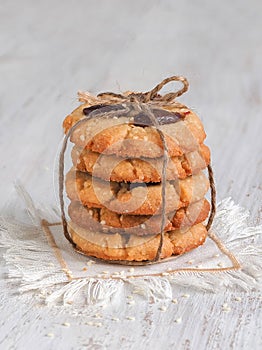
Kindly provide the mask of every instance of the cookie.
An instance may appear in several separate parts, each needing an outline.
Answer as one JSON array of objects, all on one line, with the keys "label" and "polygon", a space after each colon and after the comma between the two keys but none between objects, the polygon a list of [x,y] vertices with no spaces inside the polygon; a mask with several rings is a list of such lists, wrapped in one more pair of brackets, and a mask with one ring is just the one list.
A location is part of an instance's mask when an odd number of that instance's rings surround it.
[{"label": "cookie", "polygon": [[[79,201],[87,207],[101,208],[105,207],[112,211],[123,214],[144,215],[151,215],[161,213],[162,195],[162,184],[150,184],[147,186],[143,183],[129,184],[105,181],[92,177],[87,173],[71,170],[66,177],[66,189],[68,197],[73,201]],[[166,196],[165,200],[167,213],[189,205],[189,204],[197,201],[204,197],[209,188],[209,181],[202,171],[197,174],[189,177],[183,180],[167,181],[166,186]]]},{"label": "cookie", "polygon": [[[68,226],[73,241],[75,242],[77,249],[90,256],[93,256],[101,259],[112,260],[141,261],[152,260],[155,258],[159,245],[160,235],[145,236],[141,237],[134,235],[125,237],[125,236],[118,234],[108,235],[110,234],[92,232],[82,228],[75,224],[70,222]],[[198,224],[184,231],[176,230],[164,235],[163,244],[161,254],[161,259],[169,257],[173,254],[178,255],[182,254],[198,246],[203,244],[207,235],[206,227],[202,224]]]},{"label": "cookie", "polygon": [[[94,152],[109,154],[114,154],[118,156],[154,158],[159,157],[163,154],[163,144],[159,134],[155,127],[143,125],[134,125],[134,117],[125,116],[121,117],[121,112],[118,111],[118,116],[113,116],[117,112],[110,111],[111,115],[107,118],[95,118],[88,119],[73,131],[71,137],[71,141],[81,148],[86,148]],[[160,130],[164,133],[170,157],[171,156],[180,156],[184,153],[190,152],[198,149],[199,144],[202,144],[206,136],[202,123],[195,113],[187,109],[182,110],[175,106],[162,106],[162,112],[180,115],[174,123],[160,125]],[[91,105],[83,104],[66,117],[63,124],[66,133],[78,120],[85,118],[83,111]]]},{"label": "cookie", "polygon": [[[163,157],[155,158],[127,158],[117,157],[113,155],[104,155],[85,149],[74,147],[71,152],[73,163],[78,170],[92,174],[93,176],[101,178],[108,181],[125,182],[160,182],[162,173],[163,161]],[[166,176],[167,180],[183,179],[204,169],[210,163],[210,152],[208,146],[201,144],[198,150],[187,153],[180,157],[170,157],[167,165]]]},{"label": "cookie", "polygon": [[[119,214],[111,211],[106,208],[94,208],[90,209],[85,207],[79,202],[71,202],[68,208],[68,213],[72,221],[81,227],[92,231],[108,233],[133,234],[142,236],[145,235],[156,234],[161,231],[161,222],[162,218],[161,215],[148,216],[144,215],[133,215]],[[165,232],[194,225],[204,221],[207,218],[210,208],[209,202],[205,199],[200,200],[200,201],[193,203],[187,207],[180,209],[174,213],[171,213],[166,216]]]},{"label": "cookie", "polygon": [[189,228],[181,230],[180,229],[172,231],[169,234],[169,240],[170,238],[172,245],[173,243],[173,254],[176,255],[180,255],[185,253],[191,250],[196,248],[204,243],[206,239],[207,235],[207,230],[205,226],[203,224],[199,223],[199,224],[192,226]]}]

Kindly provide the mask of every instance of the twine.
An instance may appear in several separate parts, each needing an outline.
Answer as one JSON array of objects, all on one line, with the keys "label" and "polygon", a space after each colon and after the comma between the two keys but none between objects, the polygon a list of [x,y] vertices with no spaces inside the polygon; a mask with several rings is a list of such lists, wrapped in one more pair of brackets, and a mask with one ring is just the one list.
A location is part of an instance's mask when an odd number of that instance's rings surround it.
[{"label": "twine", "polygon": [[208,172],[209,180],[211,191],[211,209],[210,213],[206,227],[207,231],[209,231],[211,227],[215,216],[216,210],[216,189],[215,185],[214,178],[213,170],[210,164],[209,164],[207,168],[208,168]]},{"label": "twine", "polygon": [[[127,92],[123,94],[119,94],[111,92],[103,92],[95,96],[87,92],[78,91],[79,101],[88,103],[92,105],[99,104],[106,104],[117,103],[125,101],[129,101],[132,102],[137,101],[143,103],[154,102],[170,103],[183,94],[188,90],[189,84],[186,78],[181,76],[172,76],[165,79],[151,90],[147,92],[141,93],[131,92]],[[175,92],[170,93],[163,95],[158,94],[164,86],[173,81],[177,81],[182,83],[183,87],[179,90]]]},{"label": "twine", "polygon": [[[173,76],[165,79],[151,90],[144,93],[137,93],[131,92],[124,95],[110,92],[104,92],[97,95],[97,97],[85,92],[86,93],[78,92],[79,99],[92,105],[99,104],[109,104],[126,101],[141,103],[153,103],[151,102],[171,104],[175,98],[180,96],[188,90],[189,84],[186,78],[179,76]],[[113,263],[128,265],[143,265],[152,264],[160,261],[164,238],[166,199],[166,171],[168,159],[168,149],[164,134],[159,128],[159,124],[154,114],[147,108],[147,114],[158,132],[164,149],[163,159],[161,195],[162,199],[161,228],[159,245],[154,259],[140,262],[123,260],[119,261],[115,261],[96,258],[96,259]],[[81,252],[73,241],[68,231],[68,226],[65,213],[64,192],[64,157],[67,146],[68,140],[71,135],[76,128],[87,121],[87,120],[92,118],[92,112],[89,115],[78,121],[73,125],[65,136],[60,153],[59,162],[59,196],[63,231],[66,238],[78,252]],[[208,232],[215,216],[216,208],[216,191],[213,172],[211,165],[209,163],[208,168],[208,173],[211,191],[211,209],[206,228]],[[172,81],[177,81],[182,82],[183,86],[180,90],[162,96],[158,94],[163,87],[163,86]],[[96,117],[102,116],[104,115],[96,115]]]}]

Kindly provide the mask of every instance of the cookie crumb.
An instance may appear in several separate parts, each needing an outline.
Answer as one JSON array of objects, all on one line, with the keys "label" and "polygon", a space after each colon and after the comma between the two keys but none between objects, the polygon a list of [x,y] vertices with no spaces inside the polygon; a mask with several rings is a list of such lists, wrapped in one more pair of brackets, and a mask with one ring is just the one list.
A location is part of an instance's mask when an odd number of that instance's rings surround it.
[{"label": "cookie crumb", "polygon": [[135,321],[135,317],[131,316],[127,316],[126,319],[128,320]]},{"label": "cookie crumb", "polygon": [[135,303],[135,301],[133,300],[129,300],[127,303],[127,304],[132,305],[136,304]]},{"label": "cookie crumb", "polygon": [[173,300],[172,298],[172,303],[177,304],[178,302],[178,301],[175,297]]},{"label": "cookie crumb", "polygon": [[187,263],[188,264],[192,265],[194,261],[195,260],[188,260]]},{"label": "cookie crumb", "polygon": [[85,139],[85,137],[82,133],[79,138],[80,138],[81,141],[84,141]]},{"label": "cookie crumb", "polygon": [[87,324],[85,325],[91,325],[89,326],[94,325],[94,322],[90,321],[89,321],[85,323]]},{"label": "cookie crumb", "polygon": [[49,333],[45,336],[52,338],[55,336],[54,333],[50,333],[52,332]]},{"label": "cookie crumb", "polygon": [[180,324],[182,322],[182,318],[180,317],[176,319],[175,322],[176,323]]},{"label": "cookie crumb", "polygon": [[164,312],[167,311],[167,307],[165,306],[161,306],[159,309]]},{"label": "cookie crumb", "polygon": [[220,262],[216,265],[219,267],[223,267],[223,263],[221,262]]},{"label": "cookie crumb", "polygon": [[112,317],[111,320],[118,322],[119,320],[119,318],[117,317]]},{"label": "cookie crumb", "polygon": [[168,266],[167,271],[172,271],[172,269],[173,268],[169,267]]},{"label": "cookie crumb", "polygon": [[140,226],[143,230],[146,229],[146,225],[145,224],[141,224]]},{"label": "cookie crumb", "polygon": [[131,269],[130,267],[128,271],[131,273],[135,272],[134,271],[134,268],[132,267]]},{"label": "cookie crumb", "polygon": [[241,297],[235,297],[235,301],[240,301],[238,302],[242,301],[242,298]]},{"label": "cookie crumb", "polygon": [[62,325],[66,327],[70,327],[70,323],[68,322],[64,322]]},{"label": "cookie crumb", "polygon": [[100,322],[98,322],[93,324],[97,327],[102,327],[102,323]]},{"label": "cookie crumb", "polygon": [[182,297],[187,298],[191,297],[190,296],[189,294],[183,294]]},{"label": "cookie crumb", "polygon": [[227,303],[224,303],[222,307],[222,311],[226,312],[230,312],[231,310],[231,309],[228,305]]},{"label": "cookie crumb", "polygon": [[214,254],[213,257],[219,257],[221,255],[219,254]]},{"label": "cookie crumb", "polygon": [[106,221],[104,220],[102,220],[100,221],[101,225],[105,225],[106,223]]},{"label": "cookie crumb", "polygon": [[87,267],[83,267],[82,269],[83,271],[87,271]]}]

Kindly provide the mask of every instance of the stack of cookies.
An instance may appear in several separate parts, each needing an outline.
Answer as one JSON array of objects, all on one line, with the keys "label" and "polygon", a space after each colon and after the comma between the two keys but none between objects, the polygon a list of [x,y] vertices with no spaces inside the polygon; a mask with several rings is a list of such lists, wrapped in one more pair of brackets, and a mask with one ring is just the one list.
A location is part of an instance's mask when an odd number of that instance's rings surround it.
[{"label": "stack of cookies", "polygon": [[[203,223],[209,215],[210,205],[205,196],[209,188],[209,180],[203,172],[211,160],[208,147],[204,144],[205,134],[203,126],[197,115],[186,107],[178,104],[150,105],[131,101],[123,103],[96,104],[84,103],[66,117],[63,124],[65,133],[70,132],[70,139],[73,144],[71,153],[73,166],[66,176],[66,192],[70,202],[68,209],[69,220],[68,230],[73,241],[79,250],[88,255],[107,260],[126,261],[147,261],[154,260],[158,251],[162,228],[165,227],[160,255],[161,259],[184,253],[203,244],[207,235],[207,230]],[[165,186],[165,198],[163,198],[163,186]],[[164,158],[164,150],[168,152]],[[165,143],[160,134],[164,135]]]}]

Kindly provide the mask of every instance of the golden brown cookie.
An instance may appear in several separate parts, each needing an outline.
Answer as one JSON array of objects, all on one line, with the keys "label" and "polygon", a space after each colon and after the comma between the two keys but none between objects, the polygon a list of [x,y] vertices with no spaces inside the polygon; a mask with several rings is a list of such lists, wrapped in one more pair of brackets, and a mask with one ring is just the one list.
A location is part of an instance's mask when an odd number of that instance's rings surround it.
[{"label": "golden brown cookie", "polygon": [[[145,236],[141,237],[134,235],[125,237],[125,236],[118,234],[113,234],[97,233],[86,230],[71,222],[68,224],[70,234],[78,249],[87,255],[96,257],[101,259],[112,260],[142,261],[151,260],[155,258],[159,244],[160,235]],[[207,235],[206,227],[202,224],[198,224],[184,231],[176,230],[164,235],[163,245],[161,253],[161,258],[169,257],[173,254],[177,255],[182,254],[198,246],[203,244]]]},{"label": "golden brown cookie", "polygon": [[[161,231],[161,222],[162,218],[161,215],[148,216],[119,214],[111,211],[106,208],[92,208],[92,209],[85,207],[79,202],[71,202],[69,206],[68,211],[71,220],[79,226],[92,231],[101,232],[105,232],[125,234],[145,235],[156,234]],[[199,201],[192,204],[185,208],[180,209],[174,213],[169,213],[166,217],[165,232],[194,225],[204,221],[207,218],[210,208],[209,202],[205,199]]]},{"label": "golden brown cookie", "polygon": [[[66,175],[66,189],[68,197],[73,201],[79,201],[87,207],[101,208],[106,207],[110,210],[118,213],[138,215],[153,215],[161,212],[162,196],[162,184],[149,184],[149,185],[137,183],[133,185],[122,183],[104,181],[90,176],[89,174],[72,170]],[[209,188],[209,182],[203,172],[198,173],[183,180],[167,181],[166,186],[166,196],[165,200],[167,213],[189,205],[189,204],[197,201],[204,197]]]},{"label": "golden brown cookie", "polygon": [[[78,170],[92,174],[97,177],[107,180],[119,182],[160,182],[162,176],[163,158],[123,158],[112,155],[105,155],[88,150],[79,148],[75,146],[72,150],[72,157],[73,163]],[[187,153],[180,157],[170,157],[167,165],[166,176],[167,180],[183,179],[190,175],[195,174],[206,167],[210,161],[210,152],[208,146],[201,144],[198,150]]]},{"label": "golden brown cookie", "polygon": [[180,230],[180,229],[172,231],[169,233],[169,237],[173,245],[173,254],[176,255],[180,255],[185,253],[203,244],[205,241],[208,233],[205,226],[203,224],[199,223],[199,224],[192,226],[192,227]]},{"label": "golden brown cookie", "polygon": [[[133,125],[133,117],[123,116],[125,117],[111,117],[109,118],[96,118],[88,119],[74,130],[71,136],[71,141],[82,148],[86,148],[94,152],[109,154],[114,154],[118,156],[137,157],[146,157],[151,158],[160,157],[163,153],[163,145],[159,133],[154,127],[146,126]],[[164,110],[182,115],[180,120],[170,124],[160,125],[160,130],[164,133],[170,156],[180,156],[184,153],[196,150],[200,144],[202,144],[206,136],[202,123],[195,113],[187,109],[181,111],[177,106],[162,106]],[[90,105],[82,104],[68,116],[65,119],[63,125],[66,132],[79,120],[84,118],[83,110]]]},{"label": "golden brown cookie", "polygon": [[202,222],[208,217],[210,209],[210,205],[208,201],[204,198],[194,203],[193,203],[186,207],[178,210],[171,220],[172,226],[172,230],[184,228],[195,225]]}]

